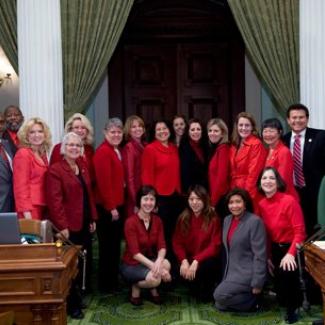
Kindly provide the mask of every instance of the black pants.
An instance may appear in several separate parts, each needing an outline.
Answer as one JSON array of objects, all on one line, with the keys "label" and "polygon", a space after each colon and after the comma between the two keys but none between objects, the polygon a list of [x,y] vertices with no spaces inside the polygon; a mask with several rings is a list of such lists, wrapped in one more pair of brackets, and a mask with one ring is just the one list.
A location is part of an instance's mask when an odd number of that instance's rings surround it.
[{"label": "black pants", "polygon": [[97,225],[98,246],[99,250],[98,271],[98,287],[100,291],[105,292],[114,291],[118,285],[118,279],[121,248],[121,244],[123,229],[123,218],[122,209],[118,209],[120,216],[119,220],[113,221],[111,213],[106,210],[101,206],[97,205],[98,218]]},{"label": "black pants", "polygon": [[275,290],[277,295],[277,299],[280,305],[292,311],[300,306],[302,302],[302,294],[300,289],[299,274],[299,270],[297,269],[293,271],[285,271],[280,267],[280,263],[282,259],[288,251],[290,244],[282,244],[272,243],[272,261],[275,267],[274,270],[274,282]]}]

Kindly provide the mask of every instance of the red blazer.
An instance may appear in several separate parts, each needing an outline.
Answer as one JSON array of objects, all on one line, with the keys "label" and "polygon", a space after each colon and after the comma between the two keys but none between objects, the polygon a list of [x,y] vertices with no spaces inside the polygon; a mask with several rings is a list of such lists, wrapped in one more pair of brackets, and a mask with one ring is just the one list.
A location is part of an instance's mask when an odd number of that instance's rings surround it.
[{"label": "red blazer", "polygon": [[96,203],[100,204],[108,211],[115,209],[120,206],[124,203],[124,183],[125,185],[123,167],[122,163],[114,149],[105,139],[104,141],[97,149],[94,156],[93,160],[96,180],[95,195],[96,199]]},{"label": "red blazer", "polygon": [[220,144],[216,149],[209,163],[208,172],[209,183],[211,202],[214,207],[219,202],[220,198],[228,192],[229,188],[230,169],[229,156],[229,144]]},{"label": "red blazer", "polygon": [[207,228],[208,229],[203,228],[203,216],[195,217],[193,214],[190,219],[188,233],[184,234],[182,231],[182,222],[181,218],[177,223],[172,242],[173,246],[173,250],[180,264],[185,258],[191,263],[195,258],[199,263],[209,258],[217,256],[220,250],[221,244],[221,229],[220,220],[217,218],[213,218]]},{"label": "red blazer", "polygon": [[123,258],[124,263],[131,265],[136,265],[140,263],[134,259],[133,256],[140,253],[149,258],[156,258],[159,250],[166,248],[163,226],[161,219],[157,215],[151,214],[151,218],[150,223],[148,230],[146,229],[144,224],[137,214],[134,214],[128,218],[125,223],[124,230],[126,243],[126,247],[125,252]]},{"label": "red blazer", "polygon": [[[50,166],[46,179],[47,193],[47,203],[49,210],[49,217],[59,230],[68,229],[72,231],[78,231],[82,230],[84,215],[83,188],[81,183],[66,161],[62,159]],[[87,188],[90,211],[89,220],[97,220],[97,214],[93,196],[92,194],[90,177],[87,169],[84,163],[77,162],[79,170]]]},{"label": "red blazer", "polygon": [[142,157],[142,183],[145,185],[151,185],[155,187],[159,195],[170,195],[176,192],[180,192],[180,166],[177,146],[171,143],[166,147],[156,140],[145,147]]},{"label": "red blazer", "polygon": [[264,167],[267,153],[260,139],[254,135],[250,135],[243,143],[241,147],[238,149],[233,145],[231,146],[230,151],[231,177],[231,189],[237,187],[242,188],[248,191],[251,197],[256,205],[258,198],[257,186],[256,184],[260,173]]},{"label": "red blazer", "polygon": [[42,161],[36,158],[32,150],[33,149],[23,147],[18,150],[13,160],[13,179],[15,203],[17,212],[21,213],[23,212],[35,210],[40,206],[46,206],[45,187],[45,176],[48,169],[48,162],[46,156],[42,157]]},{"label": "red blazer", "polygon": [[286,184],[286,193],[294,196],[299,202],[299,196],[294,186],[293,177],[293,160],[292,155],[289,148],[284,145],[280,140],[276,147],[271,151],[270,149],[265,163],[265,167],[275,167],[285,182]]},{"label": "red blazer", "polygon": [[134,214],[134,210],[136,203],[136,194],[142,184],[141,179],[141,171],[142,155],[144,148],[144,144],[131,139],[124,147],[122,151],[122,164],[123,164],[126,183],[127,193],[127,216]]}]

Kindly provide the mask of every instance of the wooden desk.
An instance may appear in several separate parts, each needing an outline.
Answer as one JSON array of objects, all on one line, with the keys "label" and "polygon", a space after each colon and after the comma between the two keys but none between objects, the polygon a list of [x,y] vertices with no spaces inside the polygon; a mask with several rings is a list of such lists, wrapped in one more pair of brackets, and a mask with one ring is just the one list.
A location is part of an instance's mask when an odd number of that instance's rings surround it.
[{"label": "wooden desk", "polygon": [[67,323],[66,308],[66,300],[71,284],[73,278],[77,275],[78,251],[75,247],[58,247],[54,244],[36,244],[32,245],[0,245],[0,312],[11,310],[15,311],[15,324],[20,325],[63,325]]},{"label": "wooden desk", "polygon": [[306,266],[308,271],[318,284],[320,285],[322,293],[323,303],[323,315],[324,325],[325,325],[325,251],[313,244],[311,244],[305,247],[305,256]]}]

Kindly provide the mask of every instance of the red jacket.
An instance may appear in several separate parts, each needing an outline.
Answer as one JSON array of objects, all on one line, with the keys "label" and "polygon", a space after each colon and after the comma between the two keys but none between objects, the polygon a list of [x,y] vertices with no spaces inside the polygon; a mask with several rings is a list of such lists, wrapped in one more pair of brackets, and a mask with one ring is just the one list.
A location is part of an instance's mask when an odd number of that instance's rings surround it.
[{"label": "red jacket", "polygon": [[263,198],[259,203],[259,213],[264,222],[268,236],[271,242],[278,243],[291,243],[288,253],[295,255],[296,253],[296,244],[303,242],[306,236],[305,233],[305,227],[303,215],[300,205],[292,196],[284,193],[277,192],[275,195],[270,198]]},{"label": "red jacket", "polygon": [[176,192],[180,192],[180,167],[177,147],[171,143],[166,147],[156,140],[145,147],[142,157],[142,183],[145,185],[152,185],[157,191],[159,195],[170,195]]},{"label": "red jacket", "polygon": [[124,203],[124,183],[125,185],[123,167],[122,163],[114,149],[105,139],[104,141],[97,149],[93,158],[96,181],[95,194],[96,192],[96,203],[100,204],[109,212],[114,209],[120,206]]},{"label": "red jacket", "polygon": [[42,161],[36,158],[35,154],[33,153],[32,149],[23,147],[18,150],[13,160],[13,180],[16,209],[20,213],[34,210],[38,206],[46,206],[45,187],[45,176],[48,169],[48,162],[46,156],[44,156]]},{"label": "red jacket", "polygon": [[290,194],[296,198],[299,202],[299,196],[294,186],[293,179],[293,160],[292,155],[289,148],[284,145],[280,140],[277,145],[272,151],[270,150],[267,158],[265,163],[265,167],[272,167],[276,168],[280,175],[286,183],[286,193]]},{"label": "red jacket", "polygon": [[125,223],[124,230],[126,242],[126,247],[124,255],[123,260],[126,264],[133,265],[139,264],[139,262],[134,259],[133,256],[140,253],[149,258],[156,258],[158,253],[160,249],[166,248],[164,236],[163,225],[161,219],[157,216],[152,214],[148,230],[147,231],[143,222],[136,213],[128,218]]},{"label": "red jacket", "polygon": [[[50,166],[46,179],[47,193],[47,203],[49,210],[49,217],[59,230],[68,229],[72,231],[79,231],[82,229],[84,216],[83,188],[80,181],[66,161],[62,159]],[[92,196],[90,177],[88,171],[84,163],[80,163],[80,161],[77,163],[82,177],[86,185],[88,194],[88,199],[90,210],[90,215],[88,216],[90,220],[97,220],[97,215],[93,195]]]},{"label": "red jacket", "polygon": [[251,134],[243,143],[241,147],[238,149],[233,145],[231,146],[230,151],[231,177],[231,189],[237,187],[242,188],[248,191],[253,201],[256,203],[258,195],[256,182],[257,184],[258,177],[265,165],[266,156],[267,152],[259,138]]},{"label": "red jacket", "polygon": [[136,202],[136,196],[137,192],[141,186],[142,182],[141,181],[141,169],[142,155],[144,148],[143,144],[131,139],[124,147],[122,151],[122,164],[123,164],[126,183],[127,195],[127,216],[133,215]]},{"label": "red jacket", "polygon": [[188,233],[184,234],[181,229],[182,225],[182,221],[179,218],[174,234],[172,243],[174,252],[180,264],[185,258],[191,263],[195,258],[199,263],[211,257],[216,257],[220,251],[221,243],[221,226],[218,218],[213,218],[206,230],[203,226],[203,220],[202,216],[196,217],[192,215],[190,220]]},{"label": "red jacket", "polygon": [[214,207],[219,202],[220,198],[228,192],[229,188],[230,169],[229,156],[229,146],[226,144],[220,144],[216,149],[209,163],[208,173],[209,183],[211,202]]}]

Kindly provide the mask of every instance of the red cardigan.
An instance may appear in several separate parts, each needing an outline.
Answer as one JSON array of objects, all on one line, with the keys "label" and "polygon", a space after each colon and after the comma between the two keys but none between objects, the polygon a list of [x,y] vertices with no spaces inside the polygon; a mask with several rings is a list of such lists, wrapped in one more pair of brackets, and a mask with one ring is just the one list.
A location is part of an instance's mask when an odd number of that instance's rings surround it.
[{"label": "red cardigan", "polygon": [[145,147],[142,157],[142,183],[145,185],[151,185],[155,187],[159,195],[170,195],[176,192],[180,192],[180,166],[177,146],[171,143],[166,147],[156,140]]},{"label": "red cardigan", "polygon": [[228,192],[229,188],[230,169],[229,156],[229,146],[226,144],[221,144],[217,146],[217,147],[209,163],[208,172],[209,183],[211,202],[214,207],[219,202],[220,198]]},{"label": "red cardigan", "polygon": [[305,233],[305,227],[302,210],[298,202],[290,195],[283,193],[277,192],[272,198],[263,198],[259,203],[259,213],[264,222],[268,236],[271,242],[280,243],[291,243],[288,253],[295,255],[296,253],[296,244],[303,242],[306,236]]},{"label": "red cardigan", "polygon": [[[82,229],[84,214],[83,207],[83,186],[66,161],[62,159],[50,166],[46,179],[47,193],[47,204],[49,208],[49,217],[59,230],[68,229],[72,231],[79,231]],[[89,173],[84,163],[82,164],[79,160],[78,164],[79,170],[87,188],[90,211],[89,220],[97,220],[97,215],[94,200],[91,189],[91,183]]]},{"label": "red cardigan", "polygon": [[141,169],[142,155],[144,148],[144,144],[131,139],[124,147],[122,151],[122,162],[124,169],[126,183],[127,193],[127,216],[133,215],[136,202],[136,194],[142,184],[141,179]]},{"label": "red cardigan", "polygon": [[238,149],[233,145],[231,146],[230,151],[231,177],[231,189],[237,187],[242,188],[248,191],[251,197],[255,204],[258,200],[258,195],[256,183],[257,183],[258,177],[265,165],[266,156],[267,152],[259,138],[251,134],[243,143],[241,147]]},{"label": "red cardigan", "polygon": [[48,169],[48,162],[46,156],[42,157],[43,161],[38,160],[32,150],[32,149],[23,147],[18,150],[13,160],[13,181],[15,201],[17,212],[21,213],[34,210],[38,206],[45,206],[46,202],[45,191],[46,193],[45,182],[45,176]]},{"label": "red cardigan", "polygon": [[124,203],[124,183],[125,185],[123,167],[122,163],[114,149],[105,139],[104,141],[97,149],[93,158],[96,181],[95,191],[96,203],[100,204],[108,211],[115,209],[120,206]]},{"label": "red cardigan", "polygon": [[294,196],[299,202],[299,196],[294,186],[293,177],[293,160],[292,155],[289,148],[284,145],[280,140],[276,147],[272,151],[270,155],[270,151],[265,163],[265,167],[272,167],[276,168],[280,175],[286,183],[286,193]]},{"label": "red cardigan", "polygon": [[160,249],[166,248],[164,237],[163,225],[161,219],[157,216],[152,214],[148,230],[146,229],[144,224],[137,214],[134,214],[128,218],[125,223],[124,229],[126,244],[126,249],[123,258],[124,263],[131,265],[136,265],[140,263],[134,259],[133,256],[140,253],[149,258],[156,258],[158,253]]},{"label": "red cardigan", "polygon": [[199,263],[211,257],[217,256],[219,252],[221,244],[221,226],[218,218],[213,218],[206,229],[203,228],[203,218],[200,216],[196,218],[193,214],[190,219],[189,229],[188,233],[184,234],[181,229],[182,223],[181,219],[179,219],[174,233],[172,243],[174,252],[180,264],[186,258],[190,263],[196,259]]}]

